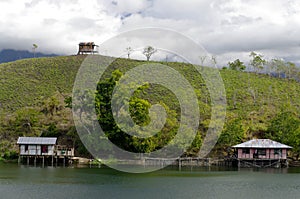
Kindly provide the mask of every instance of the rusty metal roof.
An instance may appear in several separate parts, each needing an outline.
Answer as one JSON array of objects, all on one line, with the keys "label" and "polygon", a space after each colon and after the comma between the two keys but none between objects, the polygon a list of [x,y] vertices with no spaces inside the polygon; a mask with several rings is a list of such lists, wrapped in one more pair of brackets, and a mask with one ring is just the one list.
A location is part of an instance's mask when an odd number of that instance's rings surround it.
[{"label": "rusty metal roof", "polygon": [[231,147],[236,148],[275,148],[288,149],[293,148],[289,146],[269,139],[252,139],[252,140],[245,142]]},{"label": "rusty metal roof", "polygon": [[80,42],[79,45],[82,46],[99,46],[97,45],[93,42]]},{"label": "rusty metal roof", "polygon": [[55,145],[57,140],[57,138],[55,137],[19,137],[17,143],[18,144],[30,144],[47,145]]}]

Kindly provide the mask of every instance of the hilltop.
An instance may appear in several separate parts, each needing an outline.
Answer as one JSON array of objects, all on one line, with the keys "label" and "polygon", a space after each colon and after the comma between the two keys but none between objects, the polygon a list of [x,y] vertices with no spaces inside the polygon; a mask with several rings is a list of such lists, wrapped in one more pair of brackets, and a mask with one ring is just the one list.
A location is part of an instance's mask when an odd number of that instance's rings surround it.
[{"label": "hilltop", "polygon": [[[74,80],[78,70],[85,57],[86,56],[68,56],[45,58],[24,59],[8,63],[0,64],[0,141],[0,152],[10,154],[11,149],[15,148],[14,142],[18,136],[23,135],[61,136],[65,142],[74,141],[79,155],[87,154],[76,135],[73,124],[70,109],[66,108],[64,100],[71,95]],[[220,71],[226,89],[227,107],[226,123],[223,132],[212,155],[225,155],[227,147],[253,137],[260,138],[267,137],[293,145],[296,139],[287,139],[286,137],[296,136],[287,134],[297,132],[300,123],[299,119],[300,99],[300,86],[297,81],[272,77],[264,74],[258,74],[225,69]],[[195,89],[198,96],[201,115],[199,132],[203,137],[210,121],[210,101],[208,93],[200,74],[191,65],[182,63],[163,63],[182,73]],[[178,103],[173,94],[160,86],[151,85],[148,89],[147,95],[140,95],[152,103],[162,101],[172,110],[179,112]],[[147,62],[127,59],[117,59],[106,73],[106,77],[110,76],[111,72],[118,69],[124,73],[129,69]],[[283,122],[286,117],[295,124],[292,130],[288,121]],[[277,134],[274,130],[275,125],[280,129],[282,135]],[[192,148],[190,153],[195,154],[198,148]]]}]

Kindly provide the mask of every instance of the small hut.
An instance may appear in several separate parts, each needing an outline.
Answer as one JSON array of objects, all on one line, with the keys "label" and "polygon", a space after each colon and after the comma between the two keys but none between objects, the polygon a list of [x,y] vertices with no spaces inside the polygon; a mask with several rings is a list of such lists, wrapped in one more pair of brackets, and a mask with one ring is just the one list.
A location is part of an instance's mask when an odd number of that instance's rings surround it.
[{"label": "small hut", "polygon": [[233,146],[235,150],[238,162],[238,166],[247,166],[264,167],[284,165],[288,166],[287,157],[287,150],[293,148],[289,146],[269,139],[252,139],[252,140]]},{"label": "small hut", "polygon": [[42,155],[46,156],[51,155],[49,156],[55,155],[55,147],[57,140],[57,138],[47,137],[19,137],[17,143],[19,145],[20,151],[20,155],[24,156],[29,155],[35,156],[36,155]]},{"label": "small hut", "polygon": [[95,48],[100,47],[93,42],[80,42],[79,44],[79,48],[78,55],[81,54],[91,54],[98,53],[97,49]]},{"label": "small hut", "polygon": [[57,145],[57,138],[55,137],[19,137],[17,143],[19,146],[19,161],[23,160],[24,158],[27,159],[27,164],[33,159],[35,164],[38,160],[42,160],[42,161],[44,165],[45,160],[51,159],[49,160],[53,163],[55,158],[57,164],[59,159],[63,159],[64,164],[66,160],[68,160],[74,156],[74,148],[71,148],[64,146]]}]

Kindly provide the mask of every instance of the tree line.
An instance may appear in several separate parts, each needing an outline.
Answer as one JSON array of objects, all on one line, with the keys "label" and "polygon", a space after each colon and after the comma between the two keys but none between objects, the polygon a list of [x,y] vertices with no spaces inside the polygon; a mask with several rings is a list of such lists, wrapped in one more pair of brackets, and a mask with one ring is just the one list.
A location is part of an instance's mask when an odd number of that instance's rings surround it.
[{"label": "tree line", "polygon": [[244,71],[246,70],[251,71],[257,73],[265,73],[271,76],[282,78],[292,79],[299,80],[300,78],[300,68],[297,67],[295,63],[288,61],[284,61],[283,59],[275,58],[274,58],[270,60],[265,59],[263,55],[255,52],[251,52],[249,56],[250,57],[250,61],[247,68],[244,62],[240,61],[240,59],[237,59],[231,62],[228,62],[227,67],[222,67],[224,69],[228,68],[232,70],[240,71]]}]

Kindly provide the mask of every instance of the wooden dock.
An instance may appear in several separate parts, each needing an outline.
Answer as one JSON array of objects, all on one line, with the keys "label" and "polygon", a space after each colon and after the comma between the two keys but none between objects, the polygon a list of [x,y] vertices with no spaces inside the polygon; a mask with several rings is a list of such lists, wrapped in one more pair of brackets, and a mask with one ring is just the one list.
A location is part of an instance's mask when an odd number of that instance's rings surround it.
[{"label": "wooden dock", "polygon": [[183,166],[210,166],[211,164],[211,159],[209,158],[188,157],[187,157],[183,157],[185,158],[144,158],[143,163],[146,166],[160,166],[175,165],[179,167],[180,168]]}]

